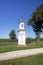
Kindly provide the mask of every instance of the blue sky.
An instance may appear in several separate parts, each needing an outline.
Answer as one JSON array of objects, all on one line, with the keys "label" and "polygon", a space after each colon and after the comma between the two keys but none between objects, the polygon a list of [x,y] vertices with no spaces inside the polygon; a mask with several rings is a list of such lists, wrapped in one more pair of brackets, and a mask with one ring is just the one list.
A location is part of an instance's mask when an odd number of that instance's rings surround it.
[{"label": "blue sky", "polygon": [[[32,13],[43,1],[43,0],[0,0],[0,38],[9,38],[9,34],[12,29],[14,29],[16,32],[16,36],[18,36],[18,30],[19,24],[18,24],[21,18],[23,18],[25,25],[26,33],[26,37],[35,37],[35,34],[31,26],[28,26],[27,23],[28,19],[30,18]],[[43,35],[40,36],[43,37]]]}]

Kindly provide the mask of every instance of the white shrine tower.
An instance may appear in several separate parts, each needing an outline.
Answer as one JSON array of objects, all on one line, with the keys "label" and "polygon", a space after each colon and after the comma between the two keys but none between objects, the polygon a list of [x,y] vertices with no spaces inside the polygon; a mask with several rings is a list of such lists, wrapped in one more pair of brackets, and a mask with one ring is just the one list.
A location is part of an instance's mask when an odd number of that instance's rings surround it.
[{"label": "white shrine tower", "polygon": [[24,23],[22,19],[19,23],[19,27],[18,36],[18,45],[26,45],[25,35],[25,31],[26,32],[24,28]]}]

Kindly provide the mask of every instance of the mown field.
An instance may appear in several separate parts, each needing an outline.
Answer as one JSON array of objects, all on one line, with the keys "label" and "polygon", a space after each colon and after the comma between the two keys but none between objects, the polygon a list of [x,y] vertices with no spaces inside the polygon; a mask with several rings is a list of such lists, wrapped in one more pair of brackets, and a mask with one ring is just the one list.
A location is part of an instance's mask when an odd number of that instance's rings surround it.
[{"label": "mown field", "polygon": [[0,65],[43,65],[43,54],[39,54],[39,55],[30,56],[21,58],[15,59],[4,61],[0,61]]},{"label": "mown field", "polygon": [[40,44],[36,44],[35,42],[27,44],[26,46],[18,46],[17,42],[0,42],[0,53],[2,53],[12,51],[21,50],[26,49],[39,48],[43,48],[43,41],[41,41]]}]

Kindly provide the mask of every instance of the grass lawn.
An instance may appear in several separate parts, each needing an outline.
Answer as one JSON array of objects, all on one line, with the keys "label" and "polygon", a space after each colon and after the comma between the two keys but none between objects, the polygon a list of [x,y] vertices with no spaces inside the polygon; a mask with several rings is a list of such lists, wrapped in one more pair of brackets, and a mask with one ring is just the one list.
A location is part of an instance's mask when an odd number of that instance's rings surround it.
[{"label": "grass lawn", "polygon": [[16,44],[18,43],[14,42],[0,42],[0,53],[11,51],[21,50],[26,49],[39,48],[43,48],[43,42],[39,42],[41,43],[39,44],[34,43],[28,44],[25,46],[21,46],[21,47]]},{"label": "grass lawn", "polygon": [[39,55],[30,56],[21,58],[15,59],[4,61],[0,61],[0,65],[43,65],[43,54],[39,54]]}]

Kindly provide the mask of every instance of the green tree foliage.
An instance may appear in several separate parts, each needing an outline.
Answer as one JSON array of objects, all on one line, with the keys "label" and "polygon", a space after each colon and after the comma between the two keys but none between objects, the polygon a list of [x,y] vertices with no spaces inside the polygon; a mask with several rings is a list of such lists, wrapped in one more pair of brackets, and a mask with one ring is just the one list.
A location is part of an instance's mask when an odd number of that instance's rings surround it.
[{"label": "green tree foliage", "polygon": [[40,38],[40,41],[43,41],[43,38]]},{"label": "green tree foliage", "polygon": [[9,35],[11,40],[16,40],[16,37],[15,30],[11,30]]},{"label": "green tree foliage", "polygon": [[26,38],[26,43],[28,44],[32,42],[32,38]]},{"label": "green tree foliage", "polygon": [[37,42],[39,43],[40,33],[42,33],[43,31],[43,2],[32,14],[31,18],[28,20],[28,25],[31,25],[32,26],[34,31],[36,35]]}]

